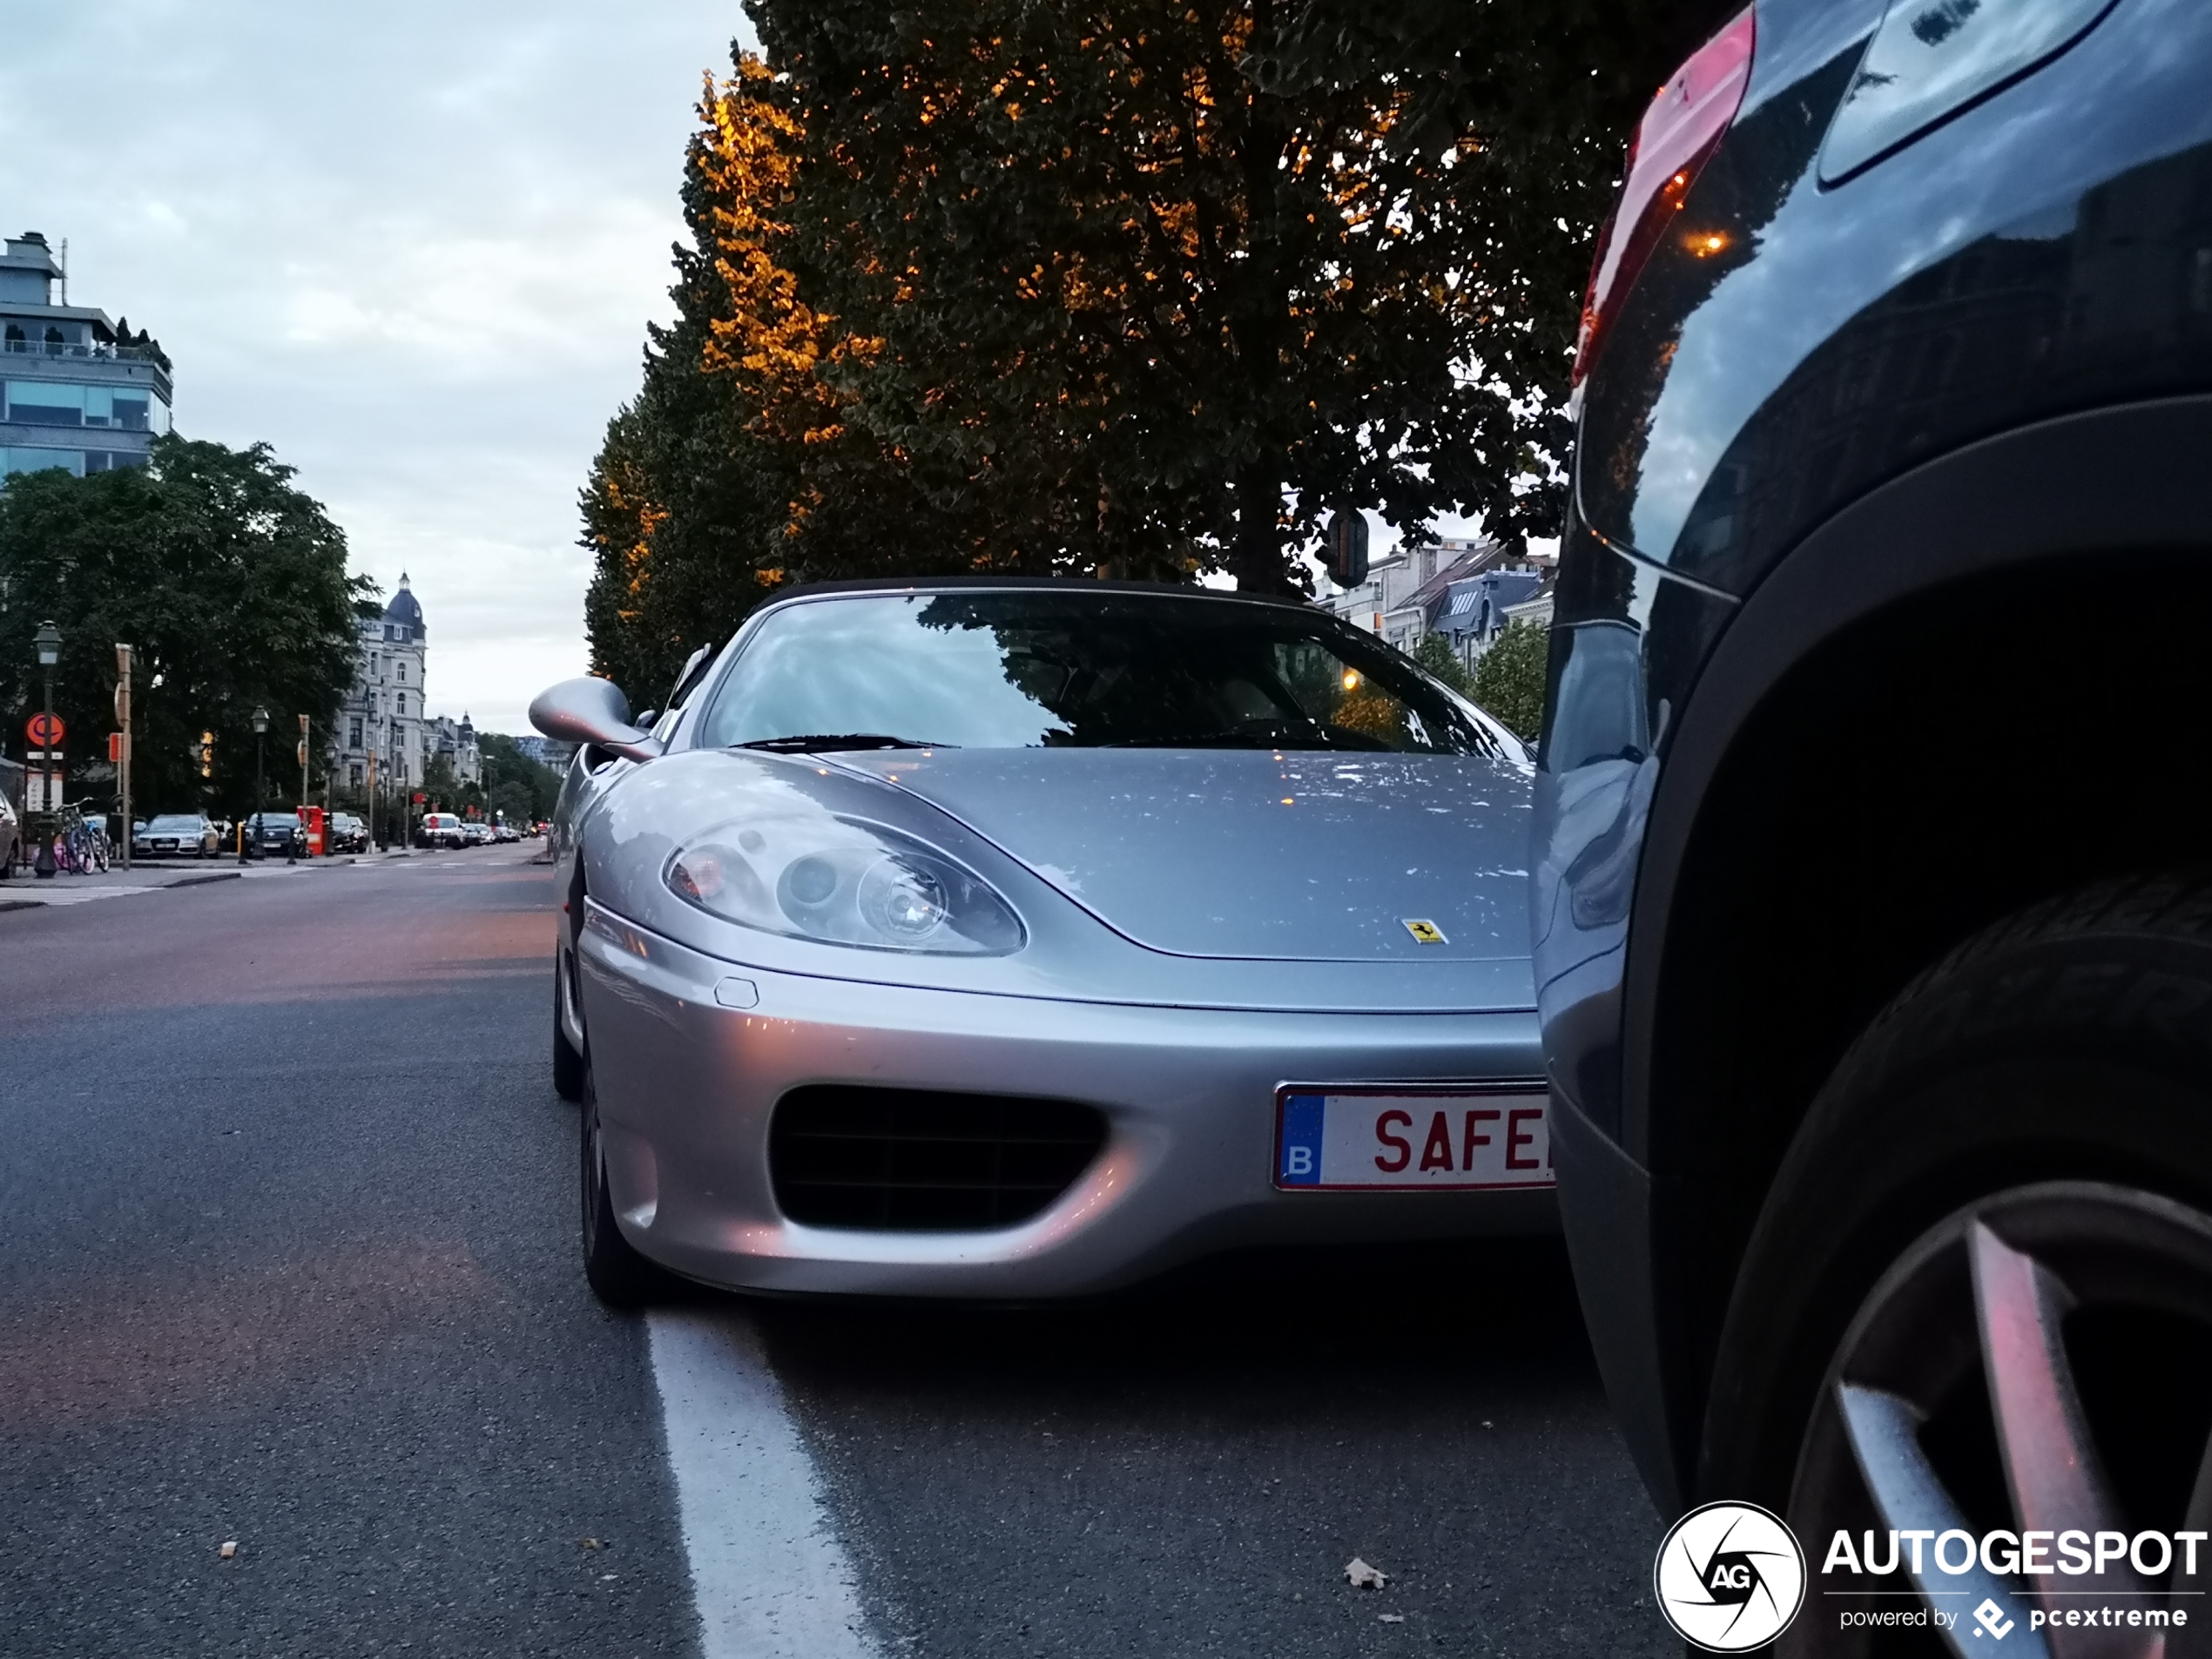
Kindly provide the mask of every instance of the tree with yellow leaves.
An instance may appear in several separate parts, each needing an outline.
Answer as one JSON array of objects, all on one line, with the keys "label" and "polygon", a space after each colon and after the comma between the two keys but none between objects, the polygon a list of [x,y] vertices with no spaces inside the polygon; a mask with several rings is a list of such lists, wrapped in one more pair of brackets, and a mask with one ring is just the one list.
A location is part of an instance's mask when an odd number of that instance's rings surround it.
[{"label": "tree with yellow leaves", "polygon": [[766,52],[708,88],[687,165],[675,324],[651,335],[641,395],[615,419],[583,502],[597,568],[589,614],[597,661],[620,679],[650,685],[791,581],[884,572],[1105,574],[1175,579],[1226,570],[1245,588],[1281,592],[1304,584],[1296,552],[1340,505],[1374,509],[1414,536],[1443,511],[1475,514],[1502,540],[1556,530],[1566,429],[1560,415],[1588,239],[1608,199],[1625,132],[1672,8],[1616,0],[749,0]]}]

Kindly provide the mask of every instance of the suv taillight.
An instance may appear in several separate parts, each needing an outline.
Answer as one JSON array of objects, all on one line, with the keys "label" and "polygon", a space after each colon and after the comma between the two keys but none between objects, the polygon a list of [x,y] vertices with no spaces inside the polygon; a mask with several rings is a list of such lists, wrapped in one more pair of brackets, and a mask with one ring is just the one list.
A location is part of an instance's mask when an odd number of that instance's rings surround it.
[{"label": "suv taillight", "polygon": [[1687,61],[1666,83],[1645,113],[1629,145],[1628,176],[1615,212],[1601,236],[1583,307],[1572,381],[1579,387],[1594,363],[1607,328],[1651,252],[1684,202],[1696,177],[1734,118],[1748,83],[1755,44],[1755,11],[1746,9]]}]

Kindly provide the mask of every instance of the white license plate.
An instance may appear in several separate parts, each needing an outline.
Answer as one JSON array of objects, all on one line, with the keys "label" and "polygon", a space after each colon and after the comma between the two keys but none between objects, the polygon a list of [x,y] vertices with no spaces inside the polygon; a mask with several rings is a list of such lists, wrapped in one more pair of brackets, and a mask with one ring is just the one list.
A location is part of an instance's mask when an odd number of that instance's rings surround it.
[{"label": "white license plate", "polygon": [[1513,1088],[1316,1085],[1285,1087],[1278,1090],[1275,1184],[1284,1190],[1474,1190],[1554,1185],[1545,1093],[1525,1086]]}]

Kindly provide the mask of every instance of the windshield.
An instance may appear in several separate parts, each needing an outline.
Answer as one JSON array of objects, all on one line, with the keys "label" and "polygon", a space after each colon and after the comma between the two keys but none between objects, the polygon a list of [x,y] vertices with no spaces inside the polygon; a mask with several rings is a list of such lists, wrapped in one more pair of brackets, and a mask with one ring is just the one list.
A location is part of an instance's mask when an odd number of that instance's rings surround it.
[{"label": "windshield", "polygon": [[188,815],[160,815],[154,818],[146,827],[153,833],[195,833],[199,827],[200,819]]},{"label": "windshield", "polygon": [[859,595],[793,604],[763,620],[704,716],[700,740],[708,746],[860,748],[904,744],[990,748],[1042,746],[1240,746],[1499,754],[1502,749],[1482,722],[1398,652],[1321,613],[1298,607],[1092,589],[1070,582],[1067,590]]}]

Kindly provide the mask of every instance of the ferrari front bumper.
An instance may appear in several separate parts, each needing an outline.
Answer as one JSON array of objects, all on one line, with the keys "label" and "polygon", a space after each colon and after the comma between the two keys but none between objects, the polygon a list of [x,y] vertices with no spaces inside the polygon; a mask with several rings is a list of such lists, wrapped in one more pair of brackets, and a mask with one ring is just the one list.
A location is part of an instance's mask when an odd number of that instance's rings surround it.
[{"label": "ferrari front bumper", "polygon": [[[1542,1076],[1534,1011],[1444,1015],[1339,1014],[1154,1007],[881,986],[772,972],[716,960],[614,919],[595,907],[577,941],[580,991],[614,1204],[624,1235],[645,1255],[675,1271],[715,1285],[765,1291],[1023,1299],[1099,1291],[1217,1250],[1266,1244],[1377,1242],[1557,1231],[1557,1209],[1549,1189],[1482,1191],[1283,1191],[1272,1184],[1277,1089],[1284,1083],[1490,1082]],[[779,1211],[769,1170],[769,1118],[789,1089],[825,1082],[1050,1097],[1085,1102],[1105,1116],[1104,1148],[1060,1197],[1025,1224],[987,1231],[870,1231],[799,1225]]]}]

